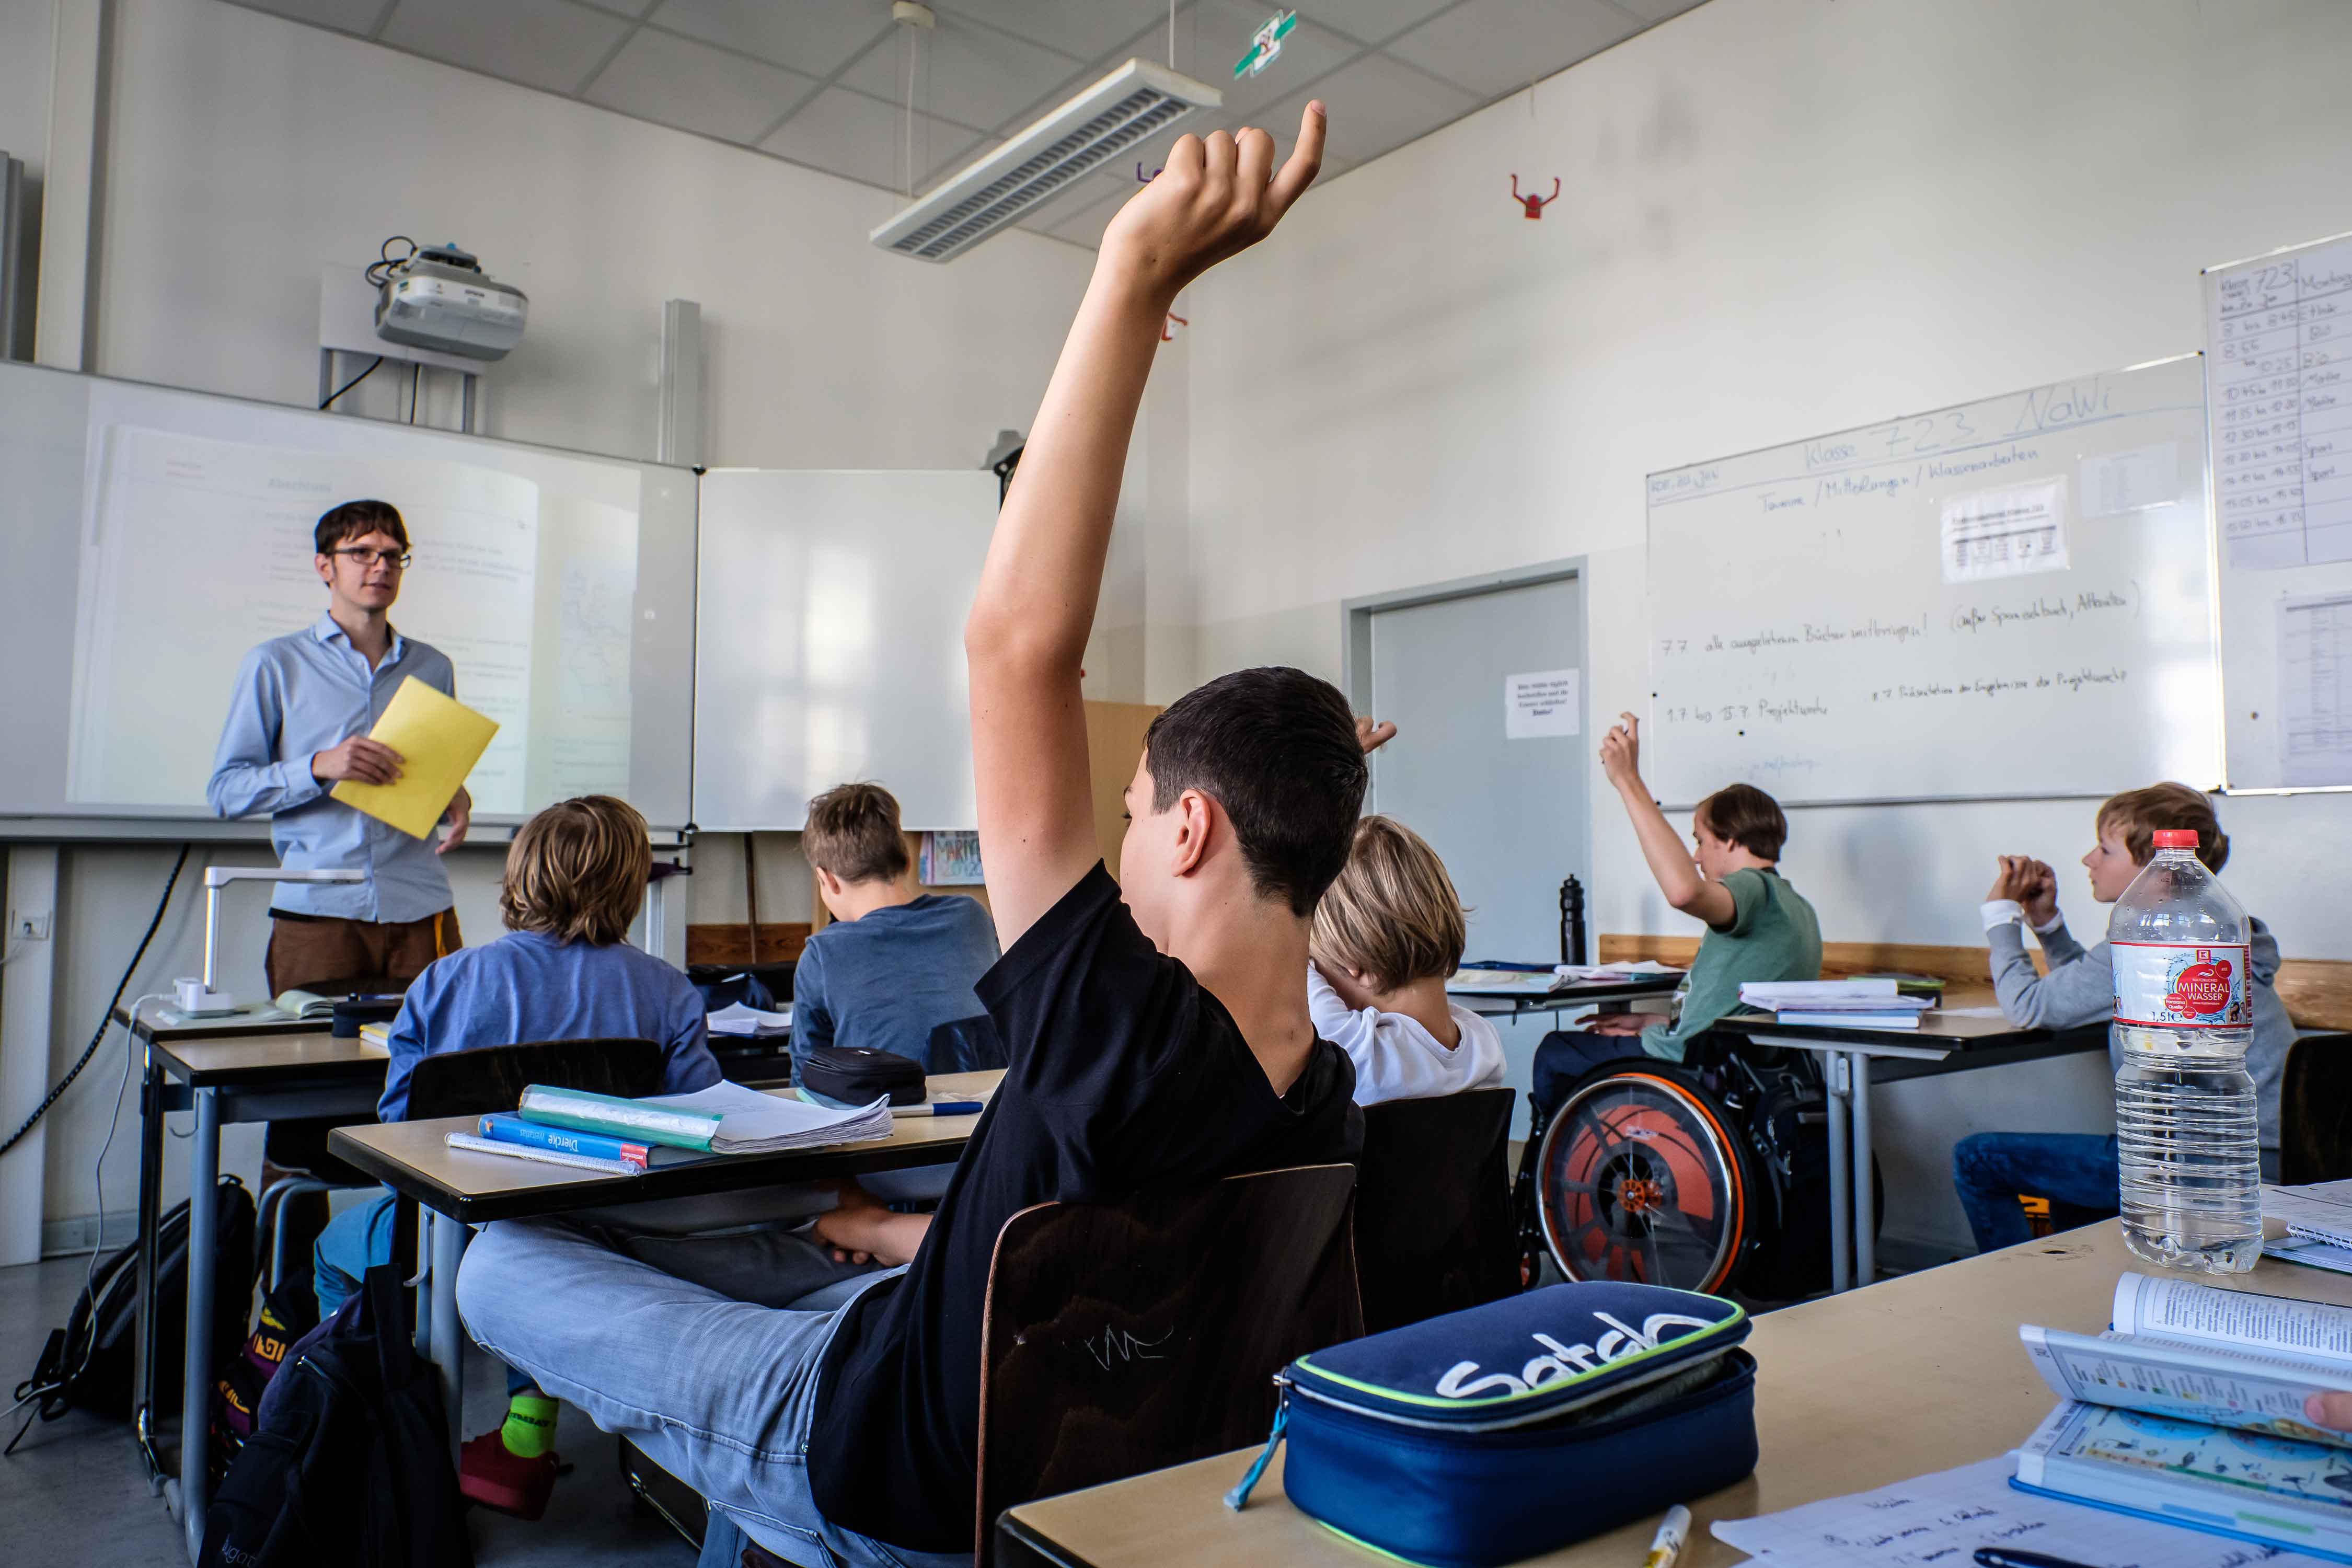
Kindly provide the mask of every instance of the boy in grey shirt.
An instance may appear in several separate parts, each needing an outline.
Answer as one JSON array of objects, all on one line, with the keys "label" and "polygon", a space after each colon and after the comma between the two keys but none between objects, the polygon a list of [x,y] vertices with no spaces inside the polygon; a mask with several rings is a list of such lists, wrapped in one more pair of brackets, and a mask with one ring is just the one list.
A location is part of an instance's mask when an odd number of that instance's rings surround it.
[{"label": "boy in grey shirt", "polygon": [[[2057,908],[2055,870],[2027,856],[2004,856],[1983,911],[1995,989],[2005,1018],[2018,1026],[2063,1029],[2108,1022],[2114,1006],[2113,975],[2105,940],[2086,950],[2067,930]],[[1955,1179],[1978,1246],[1983,1251],[2027,1240],[2030,1233],[2017,1197],[2025,1193],[2080,1209],[2116,1213],[2118,1183],[2116,1138],[2091,1134],[1994,1132],[1972,1135],[1954,1150]],[[2206,795],[2182,784],[2164,783],[2115,795],[2102,805],[2095,823],[2097,843],[2083,858],[2096,902],[2114,903],[2152,857],[2153,835],[2161,828],[2196,831],[2199,859],[2218,874],[2228,858],[2228,843]],[[2279,1142],[2280,1078],[2295,1030],[2273,988],[2281,951],[2267,926],[2251,919],[2250,971],[2254,1030],[2247,1064],[2257,1087],[2260,1140],[2264,1179],[2275,1179]],[[2047,974],[2037,973],[2023,943],[2026,924],[2032,924],[2048,963]],[[2110,1064],[2120,1066],[2120,1052],[2110,1036]]]}]

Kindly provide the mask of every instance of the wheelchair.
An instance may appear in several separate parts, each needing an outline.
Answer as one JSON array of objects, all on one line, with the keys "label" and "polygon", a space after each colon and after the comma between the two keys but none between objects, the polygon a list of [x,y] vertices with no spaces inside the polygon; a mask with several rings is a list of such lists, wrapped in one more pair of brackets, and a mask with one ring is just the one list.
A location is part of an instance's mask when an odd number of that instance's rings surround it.
[{"label": "wheelchair", "polygon": [[[1569,1085],[1555,1109],[1531,1103],[1529,1135],[1516,1187],[1524,1279],[1532,1284],[1547,1252],[1568,1279],[1635,1281],[1766,1301],[1794,1300],[1827,1289],[1831,1279],[1826,1089],[1818,1055],[1750,1046],[1736,1037],[1702,1036],[1683,1064],[1640,1057],[1602,1064]],[[1884,1194],[1874,1163],[1874,1186]]]}]

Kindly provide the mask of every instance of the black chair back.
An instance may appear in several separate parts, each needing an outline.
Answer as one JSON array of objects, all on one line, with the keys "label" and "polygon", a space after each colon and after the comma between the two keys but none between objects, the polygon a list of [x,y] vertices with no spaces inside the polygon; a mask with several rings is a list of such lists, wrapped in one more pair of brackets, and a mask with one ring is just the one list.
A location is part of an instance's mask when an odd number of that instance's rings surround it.
[{"label": "black chair back", "polygon": [[427,1056],[416,1062],[410,1081],[406,1115],[409,1121],[515,1110],[523,1089],[533,1084],[630,1098],[659,1093],[663,1077],[663,1052],[655,1041],[634,1038],[591,1038],[524,1043]]},{"label": "black chair back", "polygon": [[1200,1189],[1109,1205],[1047,1203],[1015,1214],[1000,1231],[989,1279],[983,1321],[976,1561],[990,1562],[995,1518],[1009,1506],[1264,1442],[1276,1408],[1273,1374],[1299,1354],[1361,1334],[1349,1219],[1355,1169],[1340,1163],[1237,1175]]},{"label": "black chair back", "polygon": [[929,1031],[923,1065],[928,1075],[1008,1068],[1009,1056],[991,1017],[982,1015],[942,1023]]},{"label": "black chair back", "polygon": [[1360,1167],[1355,1234],[1366,1331],[1372,1333],[1499,1299],[1521,1289],[1508,1162],[1508,1135],[1516,1091],[1498,1087],[1431,1098],[1386,1101],[1364,1107],[1365,1136]]},{"label": "black chair back", "polygon": [[2280,1118],[2280,1182],[2292,1185],[2352,1177],[2352,1033],[2300,1037],[2290,1047],[2282,1075]]}]

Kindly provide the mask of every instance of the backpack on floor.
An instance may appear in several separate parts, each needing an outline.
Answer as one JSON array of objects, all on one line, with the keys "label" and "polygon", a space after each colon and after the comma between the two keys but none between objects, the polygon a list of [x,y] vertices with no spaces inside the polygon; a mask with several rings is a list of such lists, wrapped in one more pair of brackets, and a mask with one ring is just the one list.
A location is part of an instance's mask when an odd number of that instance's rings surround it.
[{"label": "backpack on floor", "polygon": [[208,1452],[215,1488],[253,1431],[265,1389],[283,1364],[291,1346],[316,1325],[316,1308],[306,1285],[282,1287],[267,1297],[239,1352],[228,1358],[213,1384],[209,1410],[211,1441]]},{"label": "backpack on floor", "polygon": [[[49,1333],[31,1377],[16,1385],[15,1399],[37,1402],[40,1418],[52,1421],[76,1406],[117,1419],[129,1419],[134,1397],[137,1293],[137,1241],[102,1258],[73,1308],[67,1327]],[[213,1371],[238,1352],[256,1277],[256,1209],[250,1195],[236,1176],[223,1175],[215,1189],[215,1218]],[[188,1205],[183,1202],[164,1215],[157,1233],[156,1294],[157,1418],[179,1410],[184,1362],[189,1228]]]},{"label": "backpack on floor", "polygon": [[296,1344],[263,1393],[255,1423],[208,1513],[198,1568],[308,1568],[325,1562],[349,1568],[470,1568],[472,1562],[436,1369],[415,1354],[409,1302],[394,1267],[377,1266],[335,1315]]}]

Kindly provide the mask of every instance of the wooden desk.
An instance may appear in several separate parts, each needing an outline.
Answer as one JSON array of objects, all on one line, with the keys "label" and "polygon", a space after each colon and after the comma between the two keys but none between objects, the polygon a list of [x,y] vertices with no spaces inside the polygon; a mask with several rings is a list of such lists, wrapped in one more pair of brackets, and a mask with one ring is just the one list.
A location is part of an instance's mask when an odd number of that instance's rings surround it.
[{"label": "wooden desk", "polygon": [[[1993,1456],[2023,1440],[2054,1403],[2016,1338],[2021,1321],[2093,1334],[2106,1326],[2116,1277],[2139,1264],[2125,1251],[2116,1222],[2109,1222],[1759,1317],[1747,1345],[1759,1363],[1755,1395],[1761,1458],[1750,1479],[1691,1504],[1696,1521],[1678,1568],[1729,1568],[1745,1555],[1712,1538],[1707,1526],[1880,1486]],[[1241,1515],[1220,1501],[1256,1454],[1252,1448],[1006,1510],[996,1526],[1000,1568],[1223,1568],[1231,1563],[1282,1563],[1287,1568],[1378,1568],[1381,1561],[1300,1515],[1283,1496],[1278,1457]],[[2264,1258],[2250,1277],[2194,1277],[2217,1285],[2352,1305],[2352,1279]],[[1655,1527],[1654,1518],[1530,1561],[1546,1568],[1624,1568],[1641,1563]]]},{"label": "wooden desk", "polygon": [[[449,1131],[473,1131],[478,1119],[471,1116],[332,1129],[329,1149],[431,1215],[425,1352],[439,1369],[454,1451],[462,1408],[463,1336],[454,1299],[457,1267],[467,1226],[498,1220],[548,1216],[579,1209],[817,1181],[958,1161],[979,1116],[897,1118],[887,1138],[787,1153],[730,1156],[653,1169],[628,1178],[446,1146]],[[931,1089],[974,1096],[994,1089],[1004,1073],[995,1070],[931,1076]]]},{"label": "wooden desk", "polygon": [[1716,1029],[1741,1036],[1753,1044],[1803,1050],[1822,1055],[1826,1080],[1831,1198],[1832,1291],[1874,1281],[1875,1202],[1870,1095],[1873,1080],[1890,1081],[2105,1049],[2109,1032],[2105,1023],[2063,1031],[2019,1028],[1998,1016],[1967,1016],[1958,1010],[1992,1008],[1996,1005],[1990,983],[1948,985],[1939,1006],[1923,1015],[1916,1031],[1830,1026],[1781,1026],[1770,1013],[1742,1012],[1722,1021]]},{"label": "wooden desk", "polygon": [[184,1527],[192,1560],[200,1547],[206,1499],[209,1376],[216,1247],[215,1192],[219,1169],[220,1129],[225,1123],[371,1112],[382,1092],[388,1058],[355,1038],[337,1038],[320,1023],[237,1015],[178,1023],[165,1022],[159,1005],[147,1002],[133,1012],[117,1006],[112,1018],[127,1029],[142,1063],[133,1433],[152,1475],[167,1475],[154,1428],[157,1316],[152,1302],[166,1114],[193,1108],[196,1125],[187,1145],[190,1203],[188,1292],[178,1479],[166,1488]]},{"label": "wooden desk", "polygon": [[1680,971],[1636,975],[1616,980],[1580,981],[1538,996],[1520,991],[1448,990],[1447,998],[1486,1016],[1515,1017],[1532,1013],[1557,1013],[1595,1005],[1673,994],[1685,978]]}]

